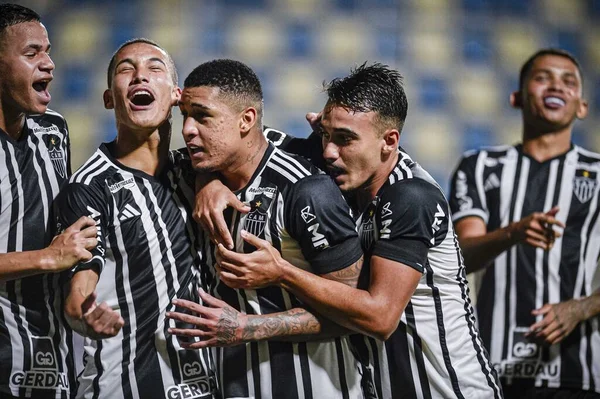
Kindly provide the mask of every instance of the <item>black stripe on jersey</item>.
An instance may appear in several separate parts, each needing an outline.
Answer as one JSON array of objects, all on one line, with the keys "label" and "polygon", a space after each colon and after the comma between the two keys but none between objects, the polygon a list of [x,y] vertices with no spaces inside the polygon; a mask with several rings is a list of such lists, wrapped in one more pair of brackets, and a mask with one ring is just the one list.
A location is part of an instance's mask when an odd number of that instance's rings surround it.
[{"label": "black stripe on jersey", "polygon": [[[523,157],[520,156],[516,165],[511,195],[509,215],[509,224],[513,221],[515,212],[516,200],[522,167]],[[510,289],[508,283],[505,294],[504,305],[506,310],[504,316],[504,328],[505,330],[503,336],[508,337],[510,333]],[[507,251],[506,256],[506,281],[511,282],[511,270],[512,264],[511,253],[518,249],[514,247]],[[509,353],[508,340],[504,339],[502,351],[502,358],[507,358]]]},{"label": "black stripe on jersey", "polygon": [[[121,251],[113,251],[115,266],[115,288],[117,295],[121,317],[124,319],[124,325],[122,328],[122,337],[130,337],[132,333],[131,327],[132,323],[132,319],[126,298],[124,280],[123,276],[124,262]],[[123,387],[123,392],[125,397],[132,397],[131,384],[129,377],[129,368],[131,352],[130,339],[122,339],[122,353],[121,376]],[[98,374],[94,380],[94,396],[99,395],[99,387],[98,382],[103,373],[103,370],[99,355],[101,351],[101,340],[96,340],[98,347],[96,354],[96,369]],[[119,248],[116,235],[112,234],[107,237],[111,248]]]},{"label": "black stripe on jersey", "polygon": [[[19,307],[17,304],[17,297],[16,293],[17,289],[16,284],[20,285],[20,280],[14,280],[6,283],[8,298],[11,303],[11,309],[16,323],[23,348],[23,366],[22,370],[27,370],[31,369],[31,354],[32,350],[30,344],[27,331],[24,327],[22,318],[19,313]],[[26,388],[18,388],[21,396],[25,394]],[[11,288],[9,290],[9,284]]]},{"label": "black stripe on jersey", "polygon": [[445,365],[449,375],[454,392],[458,398],[464,399],[459,385],[457,376],[451,361],[449,352],[446,341],[446,335],[444,322],[444,318],[439,290],[434,284],[433,277],[434,272],[427,260],[425,267],[427,271],[426,276],[427,285],[430,287],[436,311],[436,315],[439,333],[440,345]]},{"label": "black stripe on jersey", "polygon": [[335,343],[337,358],[338,365],[339,369],[340,385],[340,389],[343,395],[343,399],[349,399],[348,388],[346,377],[346,373],[344,364],[343,351],[340,338],[335,338]]},{"label": "black stripe on jersey", "polygon": [[[0,311],[0,336],[5,337],[10,337],[6,322],[4,312]],[[7,367],[5,368],[0,368],[0,382],[9,381],[11,369]],[[1,355],[3,360],[6,361],[6,364],[12,364],[13,359],[12,358],[12,351],[6,350],[7,351],[2,351]]]},{"label": "black stripe on jersey", "polygon": [[[160,312],[155,311],[159,306],[159,301],[157,285],[154,273],[143,274],[141,269],[146,269],[148,264],[152,264],[150,244],[146,236],[141,242],[125,243],[126,252],[135,251],[127,247],[137,247],[136,264],[128,262],[129,276],[143,276],[147,283],[143,285],[149,289],[145,296],[133,296],[133,300],[136,311],[136,326],[138,331],[142,329],[147,330],[149,325],[153,327],[150,333],[154,338],[154,332]],[[152,353],[154,356],[145,356],[146,362],[138,361],[134,362],[135,375],[153,374],[161,369],[157,351],[154,344],[154,340],[142,339],[139,333],[136,333],[136,358],[141,357],[143,353]],[[157,211],[150,197],[150,190],[144,184],[144,180],[134,176],[137,185],[144,198],[144,203],[137,206],[145,207],[151,216],[151,220],[155,221],[152,227],[157,237],[156,242],[164,241],[164,232],[158,223]],[[164,392],[163,380],[159,378],[151,379],[153,383],[149,383],[149,378],[141,378],[146,382],[137,386],[140,398],[152,397],[157,392]],[[141,316],[139,310],[146,310],[151,312],[146,316]],[[163,269],[168,261],[164,255],[161,259]],[[145,248],[144,252],[139,251],[139,248]],[[160,253],[165,246],[161,246]],[[166,269],[164,275],[168,275]]]},{"label": "black stripe on jersey", "polygon": [[[13,226],[17,224],[19,212],[19,196],[18,185],[16,184],[11,186],[11,195],[12,199],[11,206],[11,218],[10,225]],[[16,177],[17,173],[11,160],[16,160],[14,156],[10,152],[7,142],[3,140],[2,143],[3,149],[6,155],[6,161],[7,159],[6,167],[8,171],[8,175],[9,181],[16,181]],[[17,228],[10,228],[7,237],[7,252],[12,252],[17,250],[17,243],[16,242]],[[14,292],[14,281],[7,282],[7,283],[6,289],[9,290],[9,283]]]},{"label": "black stripe on jersey", "polygon": [[[424,361],[422,342],[417,332],[413,307],[409,300],[405,309],[406,324],[400,323],[398,329],[394,332],[392,337],[385,343],[387,353],[391,392],[393,398],[412,397],[417,397],[416,391],[417,387],[413,377],[412,367],[410,361],[408,336],[413,337],[413,349],[421,391],[425,399],[431,399],[431,391]],[[411,383],[405,383],[390,377],[399,375],[406,378]]]},{"label": "black stripe on jersey", "polygon": [[[294,367],[293,344],[284,342],[269,342],[268,348],[270,358],[271,370],[289,370]],[[290,397],[289,386],[297,386],[298,382],[296,379],[295,373],[282,373],[272,379],[272,398],[284,398],[297,399],[298,397],[297,391],[293,393],[295,395]]]},{"label": "black stripe on jersey", "polygon": [[[94,355],[94,362],[96,367],[97,373],[93,380],[93,399],[98,399],[100,394],[99,381],[104,372],[101,361],[102,340],[97,340],[96,351]],[[126,374],[124,374],[125,378],[123,380],[123,390],[125,394],[125,397],[132,397],[130,389],[129,381]],[[124,367],[126,362],[123,362]]]},{"label": "black stripe on jersey", "polygon": [[465,318],[473,346],[476,352],[477,359],[486,378],[487,383],[494,392],[494,398],[501,398],[498,379],[495,371],[487,359],[488,359],[487,353],[481,341],[478,336],[476,327],[474,322],[475,318],[469,295],[469,287],[466,279],[465,268],[458,241],[458,237],[454,233],[454,243],[456,250],[457,258],[459,267],[457,272],[456,279],[459,285],[461,292],[461,296],[463,300],[465,313]]},{"label": "black stripe on jersey", "polygon": [[[258,344],[257,342],[251,342],[250,345],[251,360],[255,397],[259,399],[262,399],[261,390],[260,371],[259,367],[260,367],[259,361]],[[241,375],[244,377],[244,381],[246,380],[245,376],[246,372],[244,366],[244,371]]]},{"label": "black stripe on jersey", "polygon": [[305,399],[313,399],[312,392],[312,382],[310,374],[310,370],[309,366],[308,357],[307,342],[300,342],[297,344],[300,363],[301,371]]},{"label": "black stripe on jersey", "polygon": [[[592,335],[592,326],[590,320],[586,320],[584,323],[584,327],[585,331],[584,332],[586,337],[588,337],[587,343],[586,354],[585,359],[588,370],[593,370],[592,355],[592,346],[590,342],[590,339]],[[590,387],[591,392],[596,390],[595,384],[595,380],[592,376],[590,379],[589,377]]]}]

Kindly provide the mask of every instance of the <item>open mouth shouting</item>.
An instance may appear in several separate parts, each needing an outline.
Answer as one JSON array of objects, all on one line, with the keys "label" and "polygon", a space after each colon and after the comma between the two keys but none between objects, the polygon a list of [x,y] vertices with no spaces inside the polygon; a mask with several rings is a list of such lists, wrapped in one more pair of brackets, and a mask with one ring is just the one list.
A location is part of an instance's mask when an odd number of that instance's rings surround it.
[{"label": "open mouth shouting", "polygon": [[48,88],[49,84],[52,79],[51,77],[47,78],[41,79],[35,81],[32,85],[33,89],[37,92],[41,99],[43,103],[47,104],[51,101],[51,96],[48,90]]},{"label": "open mouth shouting", "polygon": [[130,90],[128,97],[131,103],[134,110],[144,110],[149,108],[155,100],[154,95],[150,89],[139,87],[134,89]]}]

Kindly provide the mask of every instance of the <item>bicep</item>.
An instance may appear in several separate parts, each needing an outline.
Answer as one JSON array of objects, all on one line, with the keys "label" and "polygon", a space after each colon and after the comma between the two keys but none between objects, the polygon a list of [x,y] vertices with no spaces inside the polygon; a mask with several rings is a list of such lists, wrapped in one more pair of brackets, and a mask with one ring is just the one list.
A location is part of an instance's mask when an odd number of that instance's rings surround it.
[{"label": "bicep", "polygon": [[360,259],[346,268],[321,275],[321,277],[334,281],[339,282],[353,288],[357,288],[359,277],[361,273],[363,262],[363,256]]},{"label": "bicep", "polygon": [[370,276],[369,293],[374,300],[385,303],[386,307],[394,318],[398,320],[403,312],[408,302],[412,296],[420,280],[422,273],[410,266],[393,260],[378,256],[372,256],[370,263]]},{"label": "bicep", "polygon": [[470,216],[458,220],[455,224],[455,229],[459,239],[471,238],[485,235],[487,232],[487,228],[485,223],[480,217],[474,216]]}]

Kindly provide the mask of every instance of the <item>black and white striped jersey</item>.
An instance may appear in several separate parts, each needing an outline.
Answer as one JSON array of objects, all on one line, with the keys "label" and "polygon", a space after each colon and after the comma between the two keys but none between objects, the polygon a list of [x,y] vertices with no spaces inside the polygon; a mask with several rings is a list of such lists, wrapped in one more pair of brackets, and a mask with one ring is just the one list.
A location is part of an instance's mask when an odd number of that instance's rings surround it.
[{"label": "black and white striped jersey", "polygon": [[[270,242],[289,263],[317,274],[324,274],[343,269],[353,264],[362,256],[358,236],[348,206],[332,180],[304,159],[281,151],[270,145],[248,185],[236,193],[240,200],[250,203],[251,210],[247,215],[230,210],[226,211],[225,216],[235,243],[235,251],[242,253],[251,253],[254,249],[239,236],[242,229]],[[358,365],[350,349],[348,338],[342,337],[316,342],[291,343],[270,341],[256,342],[225,348],[217,348],[215,360],[225,398],[362,398]],[[238,310],[251,314],[268,314],[303,306],[298,299],[283,289],[272,287],[254,290],[234,290],[223,284],[214,270],[216,248],[206,236],[204,246],[211,277],[206,280],[210,293],[226,302]]]},{"label": "black and white striped jersey", "polygon": [[[73,367],[71,333],[65,326],[62,314],[62,296],[59,290],[62,278],[60,274],[44,274],[0,283],[0,397],[6,394],[20,397],[59,398],[68,398],[70,388],[76,384]],[[52,202],[70,174],[69,136],[65,119],[49,109],[45,115],[27,115],[21,138],[14,140],[4,132],[0,132],[0,253],[16,252],[42,249],[50,244],[54,231],[50,226]]]},{"label": "black and white striped jersey", "polygon": [[521,145],[498,147],[467,153],[461,161],[453,176],[451,202],[454,221],[473,215],[482,219],[490,232],[519,220],[534,212],[545,212],[557,205],[560,209],[556,217],[567,226],[551,250],[546,251],[523,244],[516,245],[497,257],[485,271],[480,286],[477,305],[480,330],[494,365],[505,382],[510,384],[514,377],[537,386],[574,388],[600,392],[600,319],[596,317],[578,325],[570,335],[557,345],[541,346],[527,340],[524,335],[532,324],[541,319],[530,312],[547,304],[590,295],[598,285],[598,262],[600,251],[600,155],[573,145],[567,153],[541,163],[524,154]]},{"label": "black and white striped jersey", "polygon": [[356,221],[366,257],[378,256],[412,267],[423,274],[401,318],[399,327],[385,343],[364,336],[354,336],[353,340],[362,359],[368,359],[374,382],[370,396],[382,398],[500,398],[502,394],[496,374],[493,370],[476,327],[461,254],[450,217],[449,206],[440,188],[430,175],[401,150],[398,163],[372,202]]},{"label": "black and white striped jersey", "polygon": [[101,273],[97,287],[98,302],[104,301],[114,309],[118,310],[125,321],[125,325],[116,337],[102,340],[85,339],[84,369],[79,379],[78,397],[93,398],[212,398],[216,390],[216,381],[210,351],[185,350],[180,347],[177,337],[170,335],[167,329],[176,325],[172,319],[165,323],[165,312],[175,310],[171,300],[178,298],[199,301],[197,292],[200,256],[196,240],[197,228],[191,217],[191,205],[194,195],[192,170],[184,152],[172,152],[162,172],[155,177],[122,165],[111,155],[115,142],[101,146],[95,153],[73,176],[56,201],[59,226],[66,226],[86,214],[97,221],[99,245],[92,251],[94,259],[74,269],[94,268]]}]

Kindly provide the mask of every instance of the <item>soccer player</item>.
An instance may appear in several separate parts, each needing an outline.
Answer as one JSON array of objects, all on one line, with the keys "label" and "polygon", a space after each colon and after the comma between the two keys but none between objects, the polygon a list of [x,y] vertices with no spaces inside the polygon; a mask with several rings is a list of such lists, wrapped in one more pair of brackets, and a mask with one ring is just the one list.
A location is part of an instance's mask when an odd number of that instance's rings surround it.
[{"label": "soccer player", "polygon": [[[212,362],[208,351],[189,351],[181,348],[177,339],[167,332],[167,328],[176,326],[175,322],[165,323],[165,311],[175,309],[171,302],[174,298],[197,299],[199,253],[195,244],[195,225],[189,217],[194,192],[191,168],[179,152],[169,153],[171,108],[178,103],[181,92],[177,85],[177,73],[172,59],[164,49],[148,39],[135,39],[125,43],[116,51],[109,64],[107,76],[108,89],[103,94],[106,109],[114,109],[117,127],[117,140],[102,145],[90,159],[75,173],[57,199],[59,212],[58,222],[64,224],[87,214],[98,224],[98,247],[92,251],[94,257],[88,262],[79,264],[75,269],[66,303],[66,312],[74,329],[86,336],[84,369],[79,379],[78,397],[125,398],[212,398],[217,394]],[[90,317],[90,310],[105,308],[102,316]],[[93,326],[101,326],[103,331],[91,330]]]},{"label": "soccer player", "polygon": [[465,154],[453,176],[451,200],[453,215],[468,271],[483,271],[477,303],[479,326],[493,363],[499,372],[507,397],[515,398],[544,397],[600,397],[600,331],[599,327],[600,293],[594,279],[600,254],[600,156],[571,143],[574,121],[586,117],[588,106],[583,96],[583,79],[579,63],[570,53],[557,49],[542,49],[531,56],[521,68],[518,90],[510,96],[511,105],[521,110],[523,123],[521,144],[483,149]]},{"label": "soccer player", "polygon": [[50,45],[47,32],[38,14],[30,9],[14,4],[0,4],[0,273],[0,398],[21,397],[52,398],[69,397],[70,390],[75,384],[75,373],[72,352],[72,334],[62,321],[62,296],[59,289],[62,278],[59,272],[72,267],[75,263],[92,258],[90,251],[96,244],[96,229],[92,219],[82,217],[53,240],[54,232],[49,226],[52,201],[70,174],[69,136],[67,126],[63,117],[47,108],[51,98],[48,89],[53,77],[54,65],[49,55]]},{"label": "soccer player", "polygon": [[[237,252],[252,252],[254,247],[244,242],[245,230],[268,241],[279,255],[299,269],[322,275],[327,279],[342,281],[355,285],[362,262],[362,253],[349,208],[335,185],[327,175],[321,173],[306,160],[278,150],[265,139],[262,126],[262,90],[258,78],[248,66],[234,60],[215,60],[199,66],[186,78],[180,105],[184,118],[183,134],[195,171],[216,173],[224,184],[243,201],[250,203],[250,212],[244,215],[236,211],[226,214]],[[221,308],[217,317],[211,318],[210,311],[195,320],[199,329],[193,331],[204,339],[205,322],[212,322],[217,331],[212,337],[215,344],[221,346],[247,342],[242,345],[217,348],[217,361],[224,397],[255,398],[362,398],[358,367],[347,337],[327,338],[317,342],[291,342],[257,341],[256,330],[274,330],[270,336],[283,335],[311,334],[322,327],[316,316],[301,308],[301,304],[296,297],[277,287],[254,290],[234,290],[221,283],[217,270],[219,249],[206,237],[204,246],[211,277],[207,282],[210,293],[219,300],[203,294],[204,301]],[[245,325],[244,333],[239,338],[223,334],[241,322]]]},{"label": "soccer player", "polygon": [[[364,384],[365,396],[382,398],[425,397],[445,398],[456,397],[501,397],[501,389],[479,337],[470,303],[464,267],[449,215],[449,206],[436,182],[397,145],[407,112],[407,102],[399,73],[380,64],[364,64],[344,78],[333,80],[327,87],[328,100],[321,118],[323,154],[329,172],[358,214],[357,225],[365,254],[365,291],[322,278],[294,267],[279,255],[268,242],[246,233],[244,245],[259,249],[251,254],[241,254],[219,246],[220,281],[230,286],[240,288],[261,287],[272,283],[291,292],[325,316],[346,327],[371,337],[355,336],[353,340],[355,347],[369,368],[362,373],[370,373],[373,385]],[[324,196],[322,190],[312,187],[313,196]]]}]

